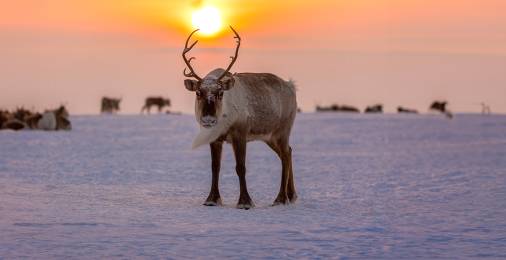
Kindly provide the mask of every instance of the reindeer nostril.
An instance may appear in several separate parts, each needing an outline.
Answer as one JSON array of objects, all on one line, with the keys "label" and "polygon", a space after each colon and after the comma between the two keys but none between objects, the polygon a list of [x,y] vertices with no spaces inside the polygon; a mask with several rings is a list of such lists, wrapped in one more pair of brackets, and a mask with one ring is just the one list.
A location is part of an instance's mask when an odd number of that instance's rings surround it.
[{"label": "reindeer nostril", "polygon": [[202,117],[200,121],[201,121],[201,125],[205,127],[211,127],[217,124],[217,119],[216,117],[206,116],[204,117]]}]

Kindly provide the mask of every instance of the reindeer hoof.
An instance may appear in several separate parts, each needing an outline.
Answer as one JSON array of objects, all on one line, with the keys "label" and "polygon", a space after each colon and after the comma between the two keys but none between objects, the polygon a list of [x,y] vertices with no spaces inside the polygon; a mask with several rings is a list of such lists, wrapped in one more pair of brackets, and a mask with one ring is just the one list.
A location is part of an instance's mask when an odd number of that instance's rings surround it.
[{"label": "reindeer hoof", "polygon": [[290,201],[286,195],[285,196],[279,195],[278,196],[274,202],[273,202],[272,206],[285,205],[290,203]]},{"label": "reindeer hoof", "polygon": [[242,196],[239,200],[237,206],[238,209],[243,209],[248,210],[254,207],[255,206],[253,202],[249,196],[243,198]]},{"label": "reindeer hoof", "polygon": [[254,204],[252,203],[248,203],[250,204],[237,204],[237,208],[240,209],[248,210],[254,207]]},{"label": "reindeer hoof", "polygon": [[292,203],[296,202],[296,201],[298,197],[296,193],[292,193],[294,194],[289,194],[288,197],[290,203]]},{"label": "reindeer hoof", "polygon": [[214,199],[210,199],[208,198],[204,203],[203,205],[208,206],[222,206],[222,202],[221,198]]}]

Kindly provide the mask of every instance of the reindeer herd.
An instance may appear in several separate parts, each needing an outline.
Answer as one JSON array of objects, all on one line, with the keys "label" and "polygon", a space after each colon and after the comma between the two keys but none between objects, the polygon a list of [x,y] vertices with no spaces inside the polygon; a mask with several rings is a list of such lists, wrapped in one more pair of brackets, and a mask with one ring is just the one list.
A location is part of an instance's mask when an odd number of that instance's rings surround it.
[{"label": "reindeer herd", "polygon": [[[355,107],[347,105],[341,105],[333,104],[329,106],[322,106],[316,105],[316,112],[341,112],[356,113],[360,113],[359,109]],[[429,107],[429,111],[432,111],[440,113],[444,115],[448,118],[452,118],[453,116],[452,112],[447,109],[448,101],[434,101]],[[364,113],[383,113],[383,104],[376,104],[367,107],[364,109]],[[402,106],[397,106],[397,113],[408,114],[419,114],[418,110],[409,108],[406,108]],[[483,110],[482,114],[490,114],[490,108],[482,103]]]},{"label": "reindeer herd", "polygon": [[[151,107],[157,107],[158,113],[161,113],[165,107],[169,108],[171,105],[170,99],[159,96],[154,97],[152,96],[146,98],[143,106],[141,109],[141,113],[147,112],[149,115],[151,111]],[[101,101],[101,113],[111,114],[116,113],[120,111],[120,104],[123,99],[120,98],[103,97]],[[167,113],[171,113],[168,110]]]},{"label": "reindeer herd", "polygon": [[[0,110],[0,130],[12,130],[16,131],[21,130],[43,130],[47,131],[70,130],[73,128],[69,119],[69,113],[67,109],[64,105],[62,105],[55,109],[46,110],[42,113],[20,107],[13,111]],[[170,107],[171,103],[170,100],[162,97],[147,97],[145,103],[141,110],[141,113],[145,112],[150,113],[151,107],[157,107],[159,114],[166,107]],[[105,97],[101,98],[101,113],[117,113],[120,109],[121,99]]]},{"label": "reindeer herd", "polygon": [[0,111],[0,130],[6,129],[15,130],[23,130],[23,129],[52,131],[63,130],[72,130],[72,125],[68,118],[69,114],[66,108],[62,104],[59,108],[51,110],[47,110],[42,113],[31,111],[23,108],[19,108],[12,112],[6,111]]}]

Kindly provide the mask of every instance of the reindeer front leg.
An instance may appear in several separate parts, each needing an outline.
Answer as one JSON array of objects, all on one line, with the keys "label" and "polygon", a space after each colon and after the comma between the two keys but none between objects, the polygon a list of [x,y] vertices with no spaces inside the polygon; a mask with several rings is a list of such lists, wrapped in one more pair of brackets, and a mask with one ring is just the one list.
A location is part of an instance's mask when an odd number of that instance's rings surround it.
[{"label": "reindeer front leg", "polygon": [[223,142],[221,141],[216,141],[210,144],[212,161],[212,183],[210,193],[204,204],[206,206],[221,206],[222,202],[221,197],[219,191],[219,175],[221,163],[221,159]]},{"label": "reindeer front leg", "polygon": [[240,195],[238,203],[237,208],[241,209],[245,209],[247,210],[255,206],[251,199],[248,193],[245,174],[246,176],[245,158],[246,160],[246,137],[241,135],[237,135],[233,137],[232,144],[236,161],[236,171],[239,178],[240,190]]}]

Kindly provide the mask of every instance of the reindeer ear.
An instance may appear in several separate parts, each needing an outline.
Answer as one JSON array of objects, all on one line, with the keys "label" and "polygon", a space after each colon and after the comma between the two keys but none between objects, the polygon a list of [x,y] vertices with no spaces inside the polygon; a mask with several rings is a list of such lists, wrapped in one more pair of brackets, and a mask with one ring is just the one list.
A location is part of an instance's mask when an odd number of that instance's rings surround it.
[{"label": "reindeer ear", "polygon": [[184,79],[184,84],[187,90],[192,91],[197,91],[198,89],[198,81],[194,80],[186,79],[185,81]]},{"label": "reindeer ear", "polygon": [[232,77],[227,76],[221,81],[221,85],[224,91],[231,89],[234,85],[235,83],[235,79]]}]

